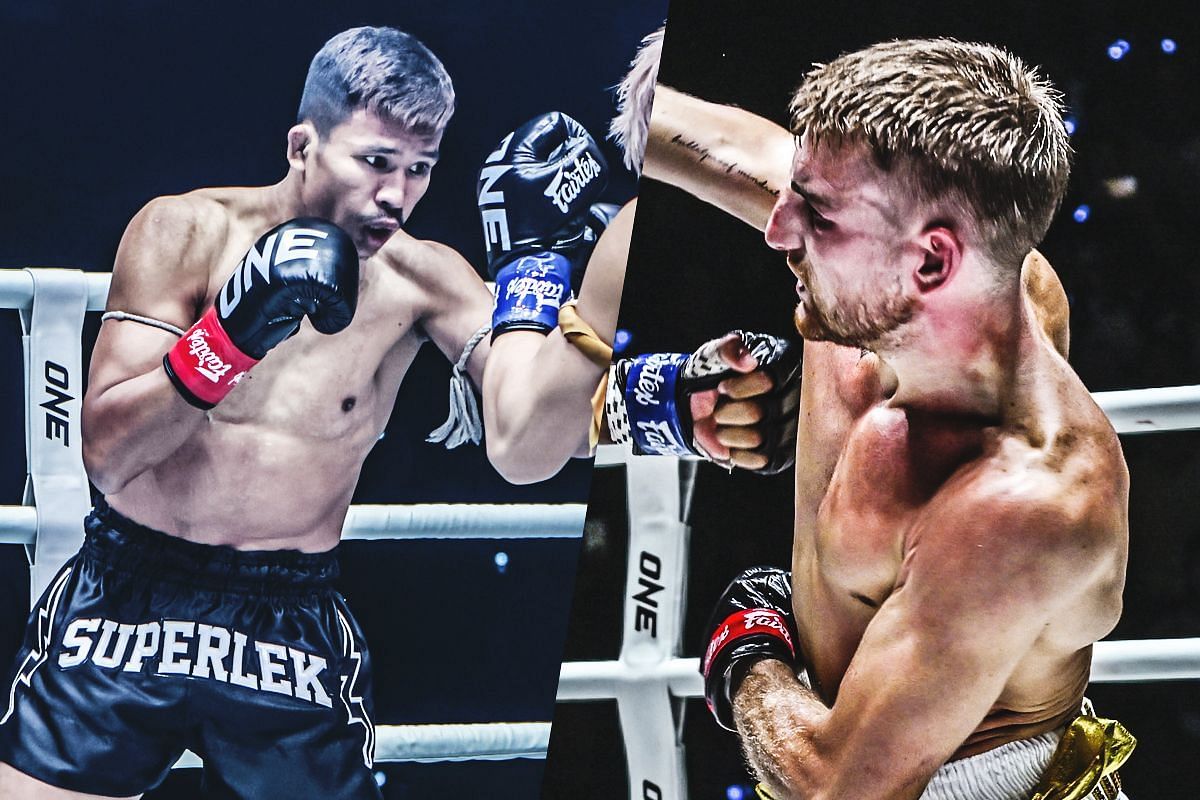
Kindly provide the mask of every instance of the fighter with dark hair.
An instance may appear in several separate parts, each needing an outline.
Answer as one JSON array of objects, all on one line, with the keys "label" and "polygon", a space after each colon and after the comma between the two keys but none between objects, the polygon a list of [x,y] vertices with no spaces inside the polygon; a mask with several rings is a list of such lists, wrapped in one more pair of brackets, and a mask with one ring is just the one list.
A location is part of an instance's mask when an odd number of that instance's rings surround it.
[{"label": "fighter with dark hair", "polygon": [[[209,188],[153,200],[132,219],[118,248],[106,316],[95,348],[84,409],[84,457],[90,478],[104,496],[86,522],[86,542],[35,608],[0,722],[0,797],[134,797],[160,783],[185,748],[203,757],[209,787],[243,798],[379,797],[374,777],[370,659],[361,632],[332,582],[337,572],[336,547],[364,458],[386,426],[401,381],[420,347],[429,340],[454,361],[490,315],[491,295],[470,265],[449,247],[411,237],[403,225],[426,192],[455,99],[450,77],[437,58],[415,38],[393,28],[355,28],[330,38],[311,64],[296,124],[286,133],[288,172],[277,184],[247,188]],[[489,347],[486,340],[466,356],[465,371],[478,383]]]}]

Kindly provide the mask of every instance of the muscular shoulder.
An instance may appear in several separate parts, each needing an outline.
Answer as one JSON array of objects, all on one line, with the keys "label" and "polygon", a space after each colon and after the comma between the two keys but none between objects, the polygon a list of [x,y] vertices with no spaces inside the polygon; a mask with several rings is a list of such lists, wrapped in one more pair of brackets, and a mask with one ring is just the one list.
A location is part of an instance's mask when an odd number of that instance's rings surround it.
[{"label": "muscular shoulder", "polygon": [[435,282],[460,278],[463,273],[475,274],[469,263],[453,248],[437,242],[419,239],[400,232],[389,241],[377,256],[394,271],[403,276]]},{"label": "muscular shoulder", "polygon": [[977,564],[983,571],[999,576],[1020,574],[1067,578],[1074,584],[1087,583],[1086,577],[1108,572],[1123,559],[1127,542],[1126,477],[1119,457],[1115,463],[1100,443],[1089,441],[1057,442],[1045,447],[1037,447],[1013,436],[998,443],[994,451],[950,480],[930,505],[928,537],[946,537],[945,548],[974,548],[988,556]]},{"label": "muscular shoulder", "polygon": [[230,215],[225,205],[205,190],[181,195],[164,196],[153,199],[136,214],[127,228],[123,242],[149,249],[172,249],[195,253],[219,249],[225,242],[230,226]]},{"label": "muscular shoulder", "polygon": [[159,197],[151,201],[136,214],[127,227],[120,244],[113,269],[113,282],[109,297],[109,308],[146,314],[185,326],[191,322],[189,308],[204,305],[213,266],[220,262],[230,227],[230,216],[223,204],[200,191],[183,195]]},{"label": "muscular shoulder", "polygon": [[417,239],[400,232],[375,257],[391,272],[409,284],[409,291],[416,304],[418,315],[423,316],[441,311],[467,297],[475,299],[488,294],[484,284],[469,262],[454,249],[440,243]]}]

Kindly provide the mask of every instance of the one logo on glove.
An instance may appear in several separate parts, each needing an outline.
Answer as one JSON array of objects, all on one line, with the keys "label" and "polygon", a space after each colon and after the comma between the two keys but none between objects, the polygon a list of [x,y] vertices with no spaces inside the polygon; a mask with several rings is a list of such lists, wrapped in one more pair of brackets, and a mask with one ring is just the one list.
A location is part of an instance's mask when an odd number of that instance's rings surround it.
[{"label": "one logo on glove", "polygon": [[555,206],[564,214],[570,211],[569,204],[577,198],[585,187],[601,175],[602,168],[590,151],[585,151],[575,159],[569,172],[560,166],[557,173],[544,192],[545,196],[551,199]]},{"label": "one logo on glove", "polygon": [[[195,371],[199,373],[213,383],[217,383],[232,369],[232,365],[224,361],[208,344],[209,331],[204,328],[195,328],[187,337],[189,348],[188,352],[196,359]],[[235,375],[235,381],[241,378]]]},{"label": "one logo on glove", "polygon": [[238,266],[233,277],[218,295],[218,304],[222,318],[227,318],[240,302],[244,292],[250,290],[256,272],[265,282],[270,283],[270,270],[273,265],[279,265],[292,260],[303,258],[315,258],[318,254],[315,245],[317,240],[327,238],[329,234],[319,230],[298,227],[286,229],[281,233],[273,233],[265,239],[261,253],[253,244]]}]

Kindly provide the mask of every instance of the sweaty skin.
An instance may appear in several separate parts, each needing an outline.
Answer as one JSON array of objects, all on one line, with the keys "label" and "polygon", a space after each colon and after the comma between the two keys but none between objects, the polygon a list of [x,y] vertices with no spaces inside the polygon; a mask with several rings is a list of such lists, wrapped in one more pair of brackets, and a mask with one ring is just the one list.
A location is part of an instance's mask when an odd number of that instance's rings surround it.
[{"label": "sweaty skin", "polygon": [[[297,334],[271,351],[216,408],[207,413],[188,406],[171,386],[159,362],[177,337],[131,321],[105,322],[92,359],[89,389],[84,404],[84,454],[90,476],[116,510],[143,524],[189,540],[246,549],[328,550],[336,545],[365,456],[383,431],[400,384],[422,342],[433,341],[450,360],[456,360],[469,336],[489,318],[490,294],[468,263],[451,249],[394,230],[425,192],[439,137],[416,137],[397,124],[359,110],[322,140],[310,126],[300,124],[289,133],[289,175],[270,187],[204,189],[151,201],[130,223],[118,251],[107,308],[153,317],[186,329],[200,316],[256,238],[277,223],[307,213],[330,218],[352,235],[361,256],[358,310],[349,328],[335,335],[321,335],[305,320]],[[467,366],[478,384],[489,348],[485,340]]]},{"label": "sweaty skin", "polygon": [[[1046,260],[1033,252],[1023,265],[1020,296],[1012,296],[1009,323],[977,336],[971,318],[947,312],[940,324],[967,333],[945,345],[946,353],[966,361],[980,337],[996,356],[981,377],[1000,388],[981,411],[962,399],[962,373],[936,376],[949,387],[943,398],[923,392],[911,363],[892,366],[856,348],[806,340],[796,464],[796,516],[792,563],[795,614],[803,658],[815,691],[801,688],[790,665],[767,659],[754,664],[735,697],[735,714],[750,763],[777,798],[916,798],[942,763],[1058,727],[1077,714],[1088,677],[1092,644],[1111,630],[1120,614],[1128,538],[1128,477],[1115,432],[1066,361],[1067,299]],[[804,250],[776,230],[771,207],[804,201],[789,195],[795,146],[790,133],[745,111],[710,104],[659,86],[652,123],[645,174],[671,182],[766,232],[774,247]]]}]

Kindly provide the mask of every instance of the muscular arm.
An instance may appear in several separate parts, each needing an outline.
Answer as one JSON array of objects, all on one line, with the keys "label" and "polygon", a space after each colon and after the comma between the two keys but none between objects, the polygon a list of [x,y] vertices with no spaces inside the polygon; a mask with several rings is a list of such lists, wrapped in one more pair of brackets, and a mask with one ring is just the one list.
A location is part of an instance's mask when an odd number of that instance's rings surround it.
[{"label": "muscular arm", "polygon": [[674,185],[723,210],[759,230],[763,230],[780,191],[789,184],[794,143],[791,134],[783,128],[759,116],[735,107],[716,104],[687,95],[660,84],[656,90],[643,171],[646,176]]},{"label": "muscular arm", "polygon": [[[453,249],[433,242],[418,242],[417,246],[424,249],[409,262],[400,266],[400,270],[409,272],[415,285],[423,291],[422,306],[418,321],[422,331],[451,363],[457,363],[468,340],[480,327],[490,322],[491,294],[486,285],[467,261]],[[474,350],[467,364],[467,372],[476,387],[482,386],[484,367],[490,350],[489,337],[485,337]]]},{"label": "muscular arm", "polygon": [[917,798],[933,774],[983,721],[1018,664],[1045,631],[1047,623],[1095,577],[1088,572],[1112,567],[1084,526],[1069,518],[1055,502],[1030,502],[1020,496],[1020,486],[990,488],[987,497],[944,502],[911,532],[897,584],[868,626],[838,690],[836,701],[829,709],[795,679],[788,666],[776,660],[755,663],[735,697],[735,716],[750,762],[776,798]]},{"label": "muscular arm", "polygon": [[[171,384],[163,368],[161,359],[179,337],[136,322],[109,320],[102,325],[90,365],[89,387],[83,402],[83,451],[89,478],[105,494],[115,494],[131,480],[175,451],[208,419],[203,412],[187,404]],[[213,239],[223,237],[223,223],[215,227],[195,202],[184,198],[160,198],[147,205],[129,224],[118,250],[106,308],[148,316],[185,329],[195,321],[200,307],[205,303],[209,270],[208,260],[216,250]]]},{"label": "muscular arm", "polygon": [[[604,371],[567,340],[559,328],[546,335],[527,331],[512,331],[496,338],[484,375],[484,410],[489,458],[506,479],[517,484],[547,479],[561,469],[570,457],[586,450],[588,429],[592,416],[591,399]],[[608,343],[613,339],[636,205],[632,202],[623,207],[600,238],[589,260],[576,311]]]}]

